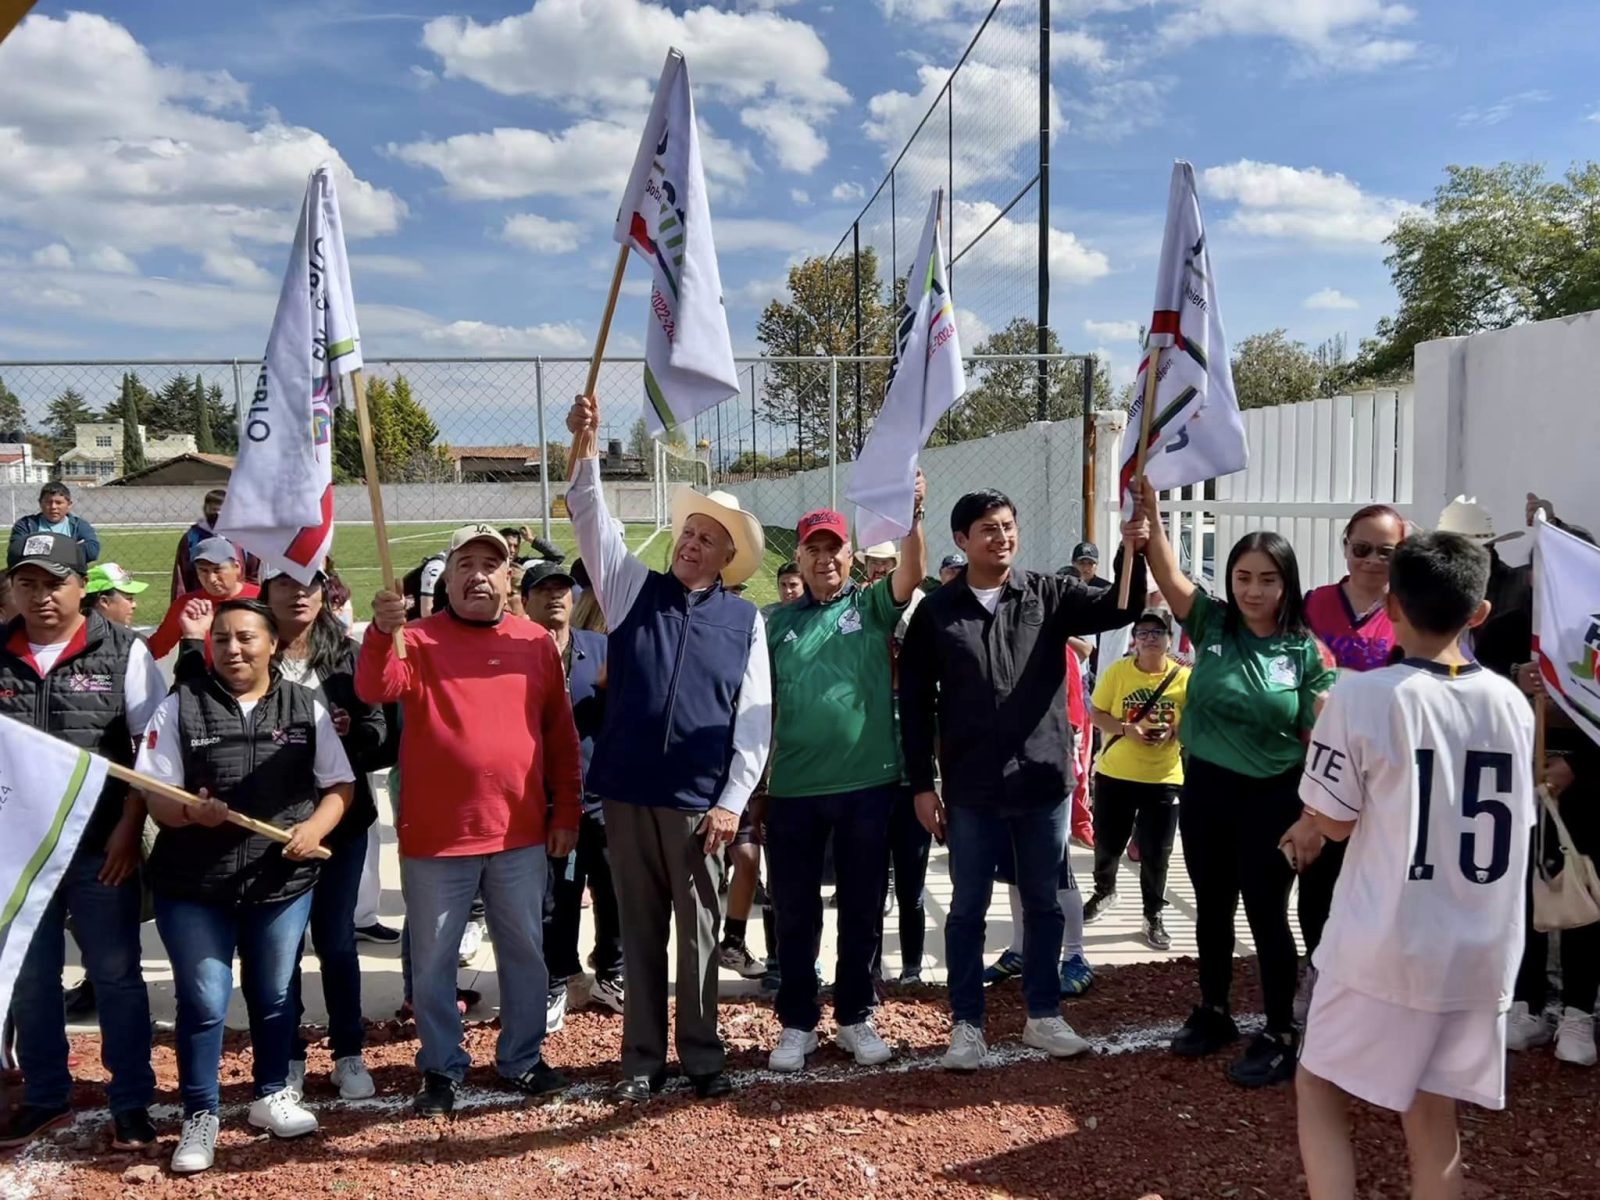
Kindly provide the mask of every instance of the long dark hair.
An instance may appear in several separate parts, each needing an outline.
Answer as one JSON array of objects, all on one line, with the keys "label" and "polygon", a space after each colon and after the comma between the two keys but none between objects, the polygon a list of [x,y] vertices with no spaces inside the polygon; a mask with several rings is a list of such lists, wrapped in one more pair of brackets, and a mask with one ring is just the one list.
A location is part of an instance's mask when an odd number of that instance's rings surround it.
[{"label": "long dark hair", "polygon": [[[328,579],[324,576],[319,585],[322,595],[322,604],[308,631],[308,644],[307,667],[321,679],[325,679],[337,671],[346,652],[347,635],[334,610]],[[280,578],[295,582],[289,575],[277,575],[268,581],[263,599],[270,611],[270,590]],[[280,638],[278,657],[282,657],[287,641]]]},{"label": "long dark hair", "polygon": [[1247,553],[1259,552],[1271,560],[1279,573],[1283,590],[1276,631],[1280,635],[1309,636],[1310,632],[1305,616],[1303,595],[1297,559],[1293,547],[1283,536],[1271,531],[1255,531],[1244,536],[1235,544],[1228,556],[1224,581],[1226,600],[1224,631],[1230,635],[1238,632],[1243,622],[1233,595],[1232,573],[1239,560]]}]

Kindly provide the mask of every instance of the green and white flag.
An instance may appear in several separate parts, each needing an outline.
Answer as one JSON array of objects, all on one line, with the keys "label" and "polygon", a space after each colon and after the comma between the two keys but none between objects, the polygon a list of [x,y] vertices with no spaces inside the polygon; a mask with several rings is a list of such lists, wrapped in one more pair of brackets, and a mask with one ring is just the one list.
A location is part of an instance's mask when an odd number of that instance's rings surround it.
[{"label": "green and white flag", "polygon": [[740,388],[723,299],[687,65],[680,51],[671,50],[668,55],[614,228],[614,241],[630,247],[650,264],[653,278],[647,322],[644,377],[646,422],[653,437],[738,394]]},{"label": "green and white flag", "polygon": [[41,914],[54,894],[99,797],[106,777],[108,762],[14,719],[0,716],[0,904],[0,1014],[9,1010],[13,987]]}]

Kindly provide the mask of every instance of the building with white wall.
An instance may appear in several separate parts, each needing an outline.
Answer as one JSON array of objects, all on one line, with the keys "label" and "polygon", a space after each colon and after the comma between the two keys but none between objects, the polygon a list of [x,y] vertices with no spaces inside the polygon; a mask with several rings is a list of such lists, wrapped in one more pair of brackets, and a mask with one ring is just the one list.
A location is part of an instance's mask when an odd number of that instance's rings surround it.
[{"label": "building with white wall", "polygon": [[[75,446],[60,456],[60,478],[69,485],[98,486],[122,474],[124,436],[123,425],[120,421],[77,424],[74,428]],[[139,428],[147,462],[152,464],[198,452],[194,435],[188,434],[149,437],[142,424]]]}]

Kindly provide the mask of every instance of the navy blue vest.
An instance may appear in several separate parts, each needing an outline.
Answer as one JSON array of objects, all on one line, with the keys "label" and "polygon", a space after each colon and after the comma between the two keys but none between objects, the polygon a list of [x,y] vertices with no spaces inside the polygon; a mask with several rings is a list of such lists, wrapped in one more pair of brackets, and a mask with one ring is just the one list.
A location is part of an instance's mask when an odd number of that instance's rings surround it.
[{"label": "navy blue vest", "polygon": [[570,630],[570,664],[568,672],[568,690],[579,740],[586,800],[590,790],[587,784],[596,740],[603,727],[606,693],[601,680],[607,664],[608,641],[606,635],[586,630]]},{"label": "navy blue vest", "polygon": [[673,575],[651,572],[623,622],[608,635],[606,715],[586,784],[589,791],[614,801],[693,812],[706,811],[720,794],[729,773],[735,708],[748,657],[757,610],[752,603],[725,591],[719,583],[692,597]]}]

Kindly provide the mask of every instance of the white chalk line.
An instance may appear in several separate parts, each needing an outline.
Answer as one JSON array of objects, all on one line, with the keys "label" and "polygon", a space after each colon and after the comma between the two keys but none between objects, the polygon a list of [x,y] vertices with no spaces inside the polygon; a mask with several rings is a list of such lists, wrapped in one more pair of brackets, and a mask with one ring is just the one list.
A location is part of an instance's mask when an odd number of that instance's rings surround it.
[{"label": "white chalk line", "polygon": [[[0,1195],[9,1200],[35,1200],[40,1187],[64,1176],[78,1161],[63,1153],[58,1137],[80,1134],[111,1119],[108,1109],[77,1111],[72,1122],[53,1137],[24,1146],[0,1171]],[[828,1084],[880,1075],[900,1075],[941,1069],[939,1052],[901,1057],[876,1067],[862,1067],[851,1063],[820,1066],[799,1072],[780,1072],[758,1067],[728,1072],[736,1091],[756,1086],[799,1087]],[[1111,1057],[1165,1049],[1182,1026],[1176,1021],[1089,1036],[1090,1057]],[[411,1095],[384,1095],[362,1100],[324,1099],[304,1103],[311,1112],[356,1112],[403,1118],[411,1112]],[[462,1087],[456,1093],[455,1112],[517,1107],[535,1102],[515,1091]],[[1046,1052],[1013,1041],[991,1046],[976,1074],[1051,1058]],[[549,1103],[554,1108],[581,1105],[611,1107],[610,1096],[615,1079],[580,1082]],[[153,1121],[177,1123],[182,1115],[179,1105],[153,1105],[148,1112]],[[223,1123],[243,1121],[250,1105],[238,1103],[223,1106],[218,1115]],[[1241,1034],[1250,1034],[1264,1025],[1264,1017],[1255,1015],[1238,1019]],[[663,1090],[662,1096],[691,1089],[688,1080],[674,1077]]]}]

